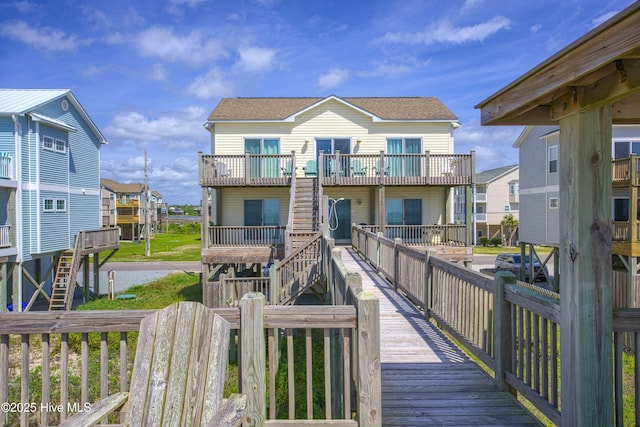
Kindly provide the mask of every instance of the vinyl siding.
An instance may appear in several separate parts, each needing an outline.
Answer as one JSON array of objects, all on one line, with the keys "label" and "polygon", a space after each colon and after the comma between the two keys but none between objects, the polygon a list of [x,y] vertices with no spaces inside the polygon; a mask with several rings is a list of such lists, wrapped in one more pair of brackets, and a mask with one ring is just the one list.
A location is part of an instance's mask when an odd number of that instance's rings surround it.
[{"label": "vinyl siding", "polygon": [[411,199],[422,199],[422,216],[423,214],[422,224],[428,225],[441,224],[446,224],[445,212],[446,200],[446,192],[444,187],[388,187],[385,192],[386,199],[392,198]]},{"label": "vinyl siding", "polygon": [[325,197],[336,199],[343,198],[351,201],[351,223],[362,224],[370,224],[370,218],[371,210],[377,211],[375,200],[370,200],[370,190],[366,187],[348,187],[343,186],[339,187],[327,187],[323,189]]},{"label": "vinyl siding", "polygon": [[289,188],[223,188],[221,191],[222,221],[220,225],[227,226],[244,226],[244,200],[273,199],[280,199],[280,226],[286,225],[288,219],[289,203]]},{"label": "vinyl siding", "polygon": [[[502,221],[505,215],[512,214],[514,218],[519,219],[519,204],[511,204],[509,201],[509,182],[519,179],[519,173],[517,168],[516,170],[502,176],[486,185],[487,202],[486,203],[487,222],[491,225],[499,225]],[[510,211],[505,211],[504,207],[507,205],[510,207]]]},{"label": "vinyl siding", "polygon": [[[422,139],[422,152],[428,150],[432,153],[444,154],[453,152],[453,140],[450,130],[450,124],[445,122],[428,123],[400,122],[373,122],[371,117],[336,101],[329,101],[299,115],[294,123],[217,123],[212,130],[212,154],[244,154],[244,138],[280,138],[280,153],[287,154],[296,151],[298,165],[305,164],[307,160],[315,159],[316,153],[315,138],[351,138],[351,154],[378,154],[386,149],[386,138],[391,137],[417,137]],[[361,139],[361,144],[356,145],[356,139]],[[305,146],[305,139],[310,141]]]},{"label": "vinyl siding", "polygon": [[13,155],[15,150],[14,129],[14,123],[11,117],[0,117],[0,151],[4,152],[8,152]]},{"label": "vinyl siding", "polygon": [[[38,149],[40,153],[39,168],[40,166],[40,184],[53,184],[66,187],[69,181],[69,165],[68,132],[42,125],[39,126],[39,133]],[[54,145],[56,140],[60,140],[64,142],[65,146],[65,152],[60,152],[43,148],[43,141],[45,136],[54,139]]]},{"label": "vinyl siding", "polygon": [[[69,216],[69,200],[68,193],[48,191],[41,191],[40,196],[41,207],[40,208],[41,228],[40,251],[34,245],[33,252],[45,253],[70,248],[70,239],[69,235],[70,231]],[[59,212],[43,212],[43,199],[55,199],[54,200],[62,199],[66,201],[66,210]]]}]

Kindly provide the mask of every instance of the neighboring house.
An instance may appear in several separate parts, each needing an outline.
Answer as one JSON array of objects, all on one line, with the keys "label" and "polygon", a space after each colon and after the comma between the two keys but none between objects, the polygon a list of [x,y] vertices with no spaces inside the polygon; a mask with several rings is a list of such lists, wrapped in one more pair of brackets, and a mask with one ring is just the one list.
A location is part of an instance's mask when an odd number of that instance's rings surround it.
[{"label": "neighboring house", "polygon": [[[331,96],[324,98],[223,98],[211,113],[205,125],[211,136],[211,155],[200,154],[199,180],[203,190],[203,264],[239,263],[265,263],[289,253],[318,231],[323,223],[328,224],[332,236],[339,242],[348,242],[351,237],[351,223],[364,224],[389,236],[424,244],[449,242],[463,246],[471,240],[470,224],[453,225],[453,187],[465,185],[470,200],[474,169],[474,154],[454,154],[454,131],[459,125],[457,117],[436,98],[344,98]],[[329,200],[323,208],[323,195]]]},{"label": "neighboring house", "polygon": [[507,237],[501,223],[506,215],[511,214],[517,221],[519,217],[519,165],[509,165],[480,172],[476,174],[475,211],[474,218],[476,233],[476,242],[481,237],[486,236],[490,238],[499,237]]},{"label": "neighboring house", "polygon": [[[54,277],[56,263],[63,251],[73,248],[78,233],[100,229],[100,186],[99,177],[100,161],[99,150],[106,142],[104,137],[70,90],[38,90],[0,89],[0,231],[0,312],[11,302],[20,309],[25,303],[29,309],[37,296],[48,294]],[[83,249],[87,241],[86,237],[80,244]]]},{"label": "neighboring house", "polygon": [[[520,242],[525,245],[544,245],[558,247],[560,230],[559,205],[562,201],[559,192],[559,129],[553,126],[526,127],[513,145],[519,149],[521,183],[520,188]],[[623,266],[633,275],[637,274],[638,257],[640,253],[640,237],[638,231],[640,224],[638,189],[640,185],[640,169],[637,155],[640,155],[640,125],[614,125],[612,129],[612,157],[613,161],[612,184],[612,218],[613,234],[612,252]]]},{"label": "neighboring house", "polygon": [[144,184],[121,183],[101,177],[102,213],[102,227],[120,227],[120,239],[130,241],[142,239],[144,235],[145,224],[149,219],[149,226],[150,236],[154,235],[159,229],[163,206],[162,195],[154,190],[149,190],[149,198],[146,197]]}]

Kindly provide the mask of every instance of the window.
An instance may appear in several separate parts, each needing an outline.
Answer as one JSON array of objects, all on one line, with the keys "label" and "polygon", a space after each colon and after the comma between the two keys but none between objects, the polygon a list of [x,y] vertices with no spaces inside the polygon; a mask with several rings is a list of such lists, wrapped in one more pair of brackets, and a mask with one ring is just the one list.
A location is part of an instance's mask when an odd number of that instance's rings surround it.
[{"label": "window", "polygon": [[55,210],[54,207],[54,200],[52,199],[44,199],[43,206],[43,211],[48,212],[52,212]]},{"label": "window", "polygon": [[279,163],[279,158],[275,155],[279,155],[279,139],[275,138],[270,139],[264,138],[247,138],[244,140],[245,146],[245,153],[251,155],[249,163],[250,177],[278,177],[281,171]]},{"label": "window", "polygon": [[504,205],[504,211],[506,212],[510,212],[510,205]]},{"label": "window", "polygon": [[516,183],[510,183],[509,186],[509,194],[513,196],[518,194],[518,184]]},{"label": "window", "polygon": [[43,136],[42,141],[42,145],[44,149],[50,150],[54,150],[54,139],[51,137],[47,136]]},{"label": "window", "polygon": [[628,158],[631,154],[640,155],[640,141],[614,141],[613,145],[614,151],[613,155],[614,159]]},{"label": "window", "polygon": [[55,142],[55,151],[63,153],[67,152],[66,151],[66,145],[64,141],[59,139],[56,139]]},{"label": "window", "polygon": [[[391,176],[420,176],[421,171],[420,156],[403,156],[407,154],[420,154],[421,148],[421,138],[387,138],[387,154],[394,155],[388,157],[385,173]],[[449,172],[448,165],[441,165],[440,173]]]},{"label": "window", "polygon": [[[628,198],[613,198],[613,204],[612,202],[613,212],[613,220],[619,222],[629,222],[629,202]],[[638,199],[637,204],[637,208],[639,208],[636,215],[638,220],[640,220],[640,199]]]},{"label": "window", "polygon": [[556,197],[553,197],[549,198],[549,208],[552,209],[557,209],[558,207],[558,198]]},{"label": "window", "polygon": [[548,164],[549,162],[548,171],[550,173],[556,173],[558,170],[558,146],[556,145],[554,146],[550,146],[548,152]]},{"label": "window", "polygon": [[66,212],[66,199],[61,199],[45,198],[42,205],[43,207],[43,212]]}]

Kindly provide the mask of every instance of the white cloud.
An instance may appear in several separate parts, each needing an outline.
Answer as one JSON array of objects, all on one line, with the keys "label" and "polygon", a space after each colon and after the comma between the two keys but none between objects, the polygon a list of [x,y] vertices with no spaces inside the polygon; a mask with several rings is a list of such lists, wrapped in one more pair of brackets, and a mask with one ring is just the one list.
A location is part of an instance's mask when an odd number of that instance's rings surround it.
[{"label": "white cloud", "polygon": [[238,65],[244,70],[252,72],[257,72],[271,69],[275,58],[276,52],[275,50],[271,49],[256,47],[239,48],[240,59]]},{"label": "white cloud", "polygon": [[172,29],[167,27],[154,27],[140,33],[136,39],[137,45],[139,50],[142,55],[147,57],[158,58],[164,61],[183,63],[193,66],[199,66],[216,59],[226,56],[226,52],[219,42],[215,40],[205,40],[202,34],[198,31],[193,31],[184,36],[179,36],[174,34]]},{"label": "white cloud", "polygon": [[476,25],[461,27],[454,27],[448,21],[444,20],[440,22],[427,31],[410,33],[386,33],[378,42],[417,44],[423,44],[428,45],[436,43],[447,43],[460,44],[475,41],[482,41],[501,30],[510,28],[511,21],[507,18],[502,16],[498,16],[490,20]]},{"label": "white cloud", "polygon": [[476,171],[478,172],[497,167],[518,163],[518,150],[513,148],[513,144],[522,131],[522,127],[483,127],[474,119],[471,124],[465,125],[454,132],[456,152],[469,152],[474,149],[476,156]]},{"label": "white cloud", "polygon": [[25,0],[21,1],[18,1],[3,3],[0,4],[1,7],[9,7],[17,9],[18,11],[22,13],[26,13],[30,11],[36,7],[36,4]]},{"label": "white cloud", "polygon": [[318,78],[317,86],[322,90],[328,90],[338,86],[345,82],[349,79],[350,74],[349,70],[345,69],[341,69],[333,68],[329,72],[322,75]]},{"label": "white cloud", "polygon": [[187,92],[201,99],[209,99],[217,97],[221,97],[230,96],[234,91],[234,86],[232,82],[225,79],[224,73],[218,68],[213,68],[210,71],[203,75],[198,76],[188,87]]},{"label": "white cloud", "polygon": [[170,0],[170,4],[178,6],[185,5],[194,8],[200,5],[201,4],[206,2],[206,0]]},{"label": "white cloud", "polygon": [[84,68],[79,72],[85,77],[90,77],[104,73],[107,69],[107,67],[105,66],[89,66]]},{"label": "white cloud", "polygon": [[593,27],[596,27],[616,15],[619,11],[613,11],[606,13],[593,19],[592,22]]},{"label": "white cloud", "polygon": [[461,10],[465,11],[474,8],[484,1],[485,0],[465,0],[461,8]]},{"label": "white cloud", "polygon": [[536,25],[532,25],[530,29],[532,33],[536,33],[542,29],[543,27],[542,25],[538,24]]},{"label": "white cloud", "polygon": [[206,119],[206,111],[199,107],[191,107],[182,111],[161,113],[155,116],[148,116],[142,113],[135,111],[126,112],[115,115],[105,130],[109,140],[114,144],[126,142],[132,142],[140,149],[146,147],[151,143],[157,143],[165,149],[181,151],[192,147],[207,139],[206,132],[203,131],[202,125]]},{"label": "white cloud", "polygon": [[14,40],[22,42],[36,49],[51,52],[74,52],[79,48],[90,45],[94,40],[89,39],[81,39],[74,35],[68,35],[63,31],[48,27],[36,28],[32,27],[27,23],[23,21],[7,22],[0,26],[0,34]]}]

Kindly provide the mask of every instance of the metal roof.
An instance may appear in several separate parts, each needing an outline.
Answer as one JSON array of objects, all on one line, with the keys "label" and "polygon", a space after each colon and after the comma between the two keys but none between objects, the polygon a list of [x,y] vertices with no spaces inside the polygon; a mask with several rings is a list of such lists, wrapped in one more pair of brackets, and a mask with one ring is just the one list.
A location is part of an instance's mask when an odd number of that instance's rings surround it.
[{"label": "metal roof", "polygon": [[70,89],[0,89],[0,114],[20,114],[28,112],[39,106],[66,95],[70,93]]}]

